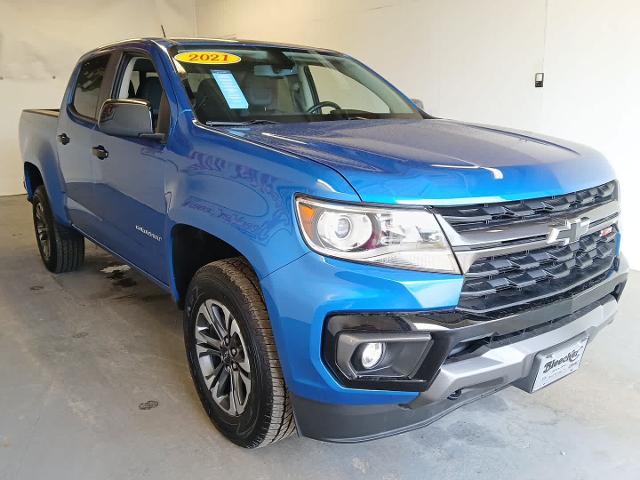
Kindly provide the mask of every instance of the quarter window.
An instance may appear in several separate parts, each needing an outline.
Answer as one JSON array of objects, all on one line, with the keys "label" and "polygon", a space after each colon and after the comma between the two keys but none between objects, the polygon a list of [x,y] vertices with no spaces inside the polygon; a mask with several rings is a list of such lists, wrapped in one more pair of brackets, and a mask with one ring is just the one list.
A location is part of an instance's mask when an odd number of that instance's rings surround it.
[{"label": "quarter window", "polygon": [[81,67],[78,76],[74,94],[73,105],[76,112],[81,115],[96,120],[101,88],[110,55],[100,55],[84,62]]}]

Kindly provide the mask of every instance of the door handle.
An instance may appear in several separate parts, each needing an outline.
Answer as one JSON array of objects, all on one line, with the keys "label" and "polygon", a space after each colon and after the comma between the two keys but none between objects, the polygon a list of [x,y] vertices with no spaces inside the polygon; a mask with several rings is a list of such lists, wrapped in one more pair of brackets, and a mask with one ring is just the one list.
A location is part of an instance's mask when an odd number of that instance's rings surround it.
[{"label": "door handle", "polygon": [[70,137],[65,133],[62,133],[57,136],[59,142],[63,145],[67,145],[70,141]]},{"label": "door handle", "polygon": [[92,147],[92,154],[98,158],[102,160],[108,158],[109,154],[109,152],[101,145],[97,145],[99,146]]}]

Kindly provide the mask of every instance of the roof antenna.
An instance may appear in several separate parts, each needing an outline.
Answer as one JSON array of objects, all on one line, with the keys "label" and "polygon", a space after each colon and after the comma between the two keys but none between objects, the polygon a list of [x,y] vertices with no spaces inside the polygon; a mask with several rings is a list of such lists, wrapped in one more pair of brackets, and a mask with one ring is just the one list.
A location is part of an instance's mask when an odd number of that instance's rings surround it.
[{"label": "roof antenna", "polygon": [[164,24],[161,24],[161,28],[163,36],[163,38],[167,39],[165,38],[167,38],[164,26],[162,25]]}]

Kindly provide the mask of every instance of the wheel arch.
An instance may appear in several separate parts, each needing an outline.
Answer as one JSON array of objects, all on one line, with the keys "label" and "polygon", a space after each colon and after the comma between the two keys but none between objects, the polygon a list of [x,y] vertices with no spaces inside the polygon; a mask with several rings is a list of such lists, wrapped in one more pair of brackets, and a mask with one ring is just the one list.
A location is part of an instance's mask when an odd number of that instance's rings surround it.
[{"label": "wheel arch", "polygon": [[[66,190],[63,176],[60,170],[55,142],[49,135],[54,138],[55,130],[51,129],[44,131],[43,126],[35,123],[40,115],[32,115],[26,116],[22,114],[20,126],[20,145],[23,161],[24,186],[27,192],[27,197],[30,202],[37,187],[43,185],[46,189],[52,211],[57,221],[63,225],[70,226],[70,221],[66,209]],[[27,135],[30,131],[31,135]]]},{"label": "wheel arch", "polygon": [[170,233],[170,270],[171,284],[174,296],[179,306],[183,305],[189,284],[195,273],[203,266],[215,261],[239,256],[244,258],[257,275],[256,268],[246,254],[225,240],[205,230],[189,224],[179,223],[173,226]]},{"label": "wheel arch", "polygon": [[44,180],[39,168],[34,164],[30,162],[24,162],[24,172],[25,188],[27,192],[27,197],[30,202],[33,197],[35,191],[39,186],[44,185]]}]

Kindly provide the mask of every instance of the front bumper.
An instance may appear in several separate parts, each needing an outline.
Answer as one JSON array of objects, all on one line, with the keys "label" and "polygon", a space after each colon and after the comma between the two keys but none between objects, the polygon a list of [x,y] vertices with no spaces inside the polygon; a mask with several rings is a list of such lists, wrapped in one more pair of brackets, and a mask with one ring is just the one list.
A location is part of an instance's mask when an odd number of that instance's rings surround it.
[{"label": "front bumper", "polygon": [[301,435],[321,440],[336,442],[360,442],[401,433],[428,425],[457,408],[495,392],[528,377],[537,353],[586,333],[591,341],[602,328],[613,321],[618,303],[613,295],[609,294],[587,307],[567,317],[561,327],[509,344],[487,349],[469,358],[445,363],[441,368],[430,387],[410,403],[397,405],[373,405],[361,406],[328,404],[293,396],[293,403],[298,429]]},{"label": "front bumper", "polygon": [[469,357],[456,361],[445,362],[429,388],[415,401],[412,405],[431,403],[444,400],[454,393],[506,385],[528,376],[536,355],[543,350],[559,345],[580,335],[586,333],[590,342],[602,328],[613,321],[617,309],[618,303],[614,296],[609,294],[590,305],[561,319],[562,326],[540,333],[535,334],[529,338],[493,348],[486,348]]},{"label": "front bumper", "polygon": [[[362,441],[403,432],[429,424],[453,409],[499,390],[528,376],[537,353],[587,332],[591,341],[600,329],[612,321],[617,309],[617,301],[626,281],[628,266],[621,256],[616,270],[600,283],[572,296],[490,321],[463,321],[433,333],[439,348],[432,348],[424,362],[426,386],[416,391],[358,388],[345,385],[323,359],[321,343],[327,317],[334,315],[426,315],[433,321],[438,310],[449,310],[456,305],[462,277],[401,271],[349,264],[309,254],[261,281],[273,327],[282,366],[292,398],[299,432],[305,436],[323,440],[343,442]],[[487,337],[497,338],[462,355],[448,356],[451,346],[471,338]]]},{"label": "front bumper", "polygon": [[261,284],[279,354],[280,361],[288,388],[295,395],[320,402],[339,404],[390,404],[409,403],[417,397],[417,391],[379,390],[347,387],[339,381],[323,360],[322,341],[326,319],[333,314],[351,312],[419,312],[454,308],[458,302],[463,280],[463,276],[408,271],[354,263],[322,257],[313,253],[309,253],[262,279]]}]

